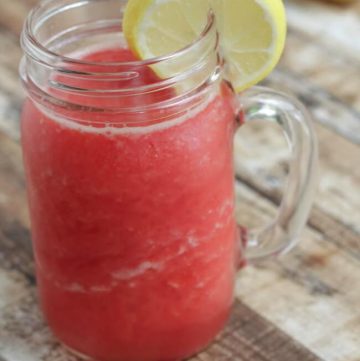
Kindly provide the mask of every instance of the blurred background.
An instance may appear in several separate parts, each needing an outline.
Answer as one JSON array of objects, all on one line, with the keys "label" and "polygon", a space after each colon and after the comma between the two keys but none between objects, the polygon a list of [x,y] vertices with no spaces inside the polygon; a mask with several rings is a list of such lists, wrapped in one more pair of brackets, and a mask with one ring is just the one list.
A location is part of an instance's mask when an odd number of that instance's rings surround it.
[{"label": "blurred background", "polygon": [[[360,361],[360,111],[360,1],[332,0],[285,0],[288,17],[288,36],[286,49],[278,67],[263,84],[292,94],[304,103],[313,117],[320,147],[319,184],[314,207],[299,247],[283,260],[248,267],[240,274],[236,294],[243,303],[315,354],[324,361]],[[34,303],[28,301],[18,306],[16,301],[24,297],[31,298],[34,281],[28,218],[25,202],[25,189],[19,141],[19,116],[24,95],[18,77],[18,66],[21,56],[19,37],[24,19],[37,0],[0,0],[0,361],[3,350],[9,350],[10,338],[34,351],[48,336],[36,317],[28,318],[24,326],[20,317],[36,314]],[[237,211],[238,221],[247,226],[258,226],[269,222],[276,213],[288,168],[288,151],[279,129],[257,123],[240,128],[234,147],[243,154],[241,165],[236,163],[238,195],[242,200]],[[40,360],[34,356],[28,358],[14,357],[8,361]],[[5,307],[20,307],[15,319],[13,310]],[[285,356],[280,360],[292,361],[292,356]],[[41,360],[61,360],[49,357]],[[11,274],[1,273],[10,269]]]}]

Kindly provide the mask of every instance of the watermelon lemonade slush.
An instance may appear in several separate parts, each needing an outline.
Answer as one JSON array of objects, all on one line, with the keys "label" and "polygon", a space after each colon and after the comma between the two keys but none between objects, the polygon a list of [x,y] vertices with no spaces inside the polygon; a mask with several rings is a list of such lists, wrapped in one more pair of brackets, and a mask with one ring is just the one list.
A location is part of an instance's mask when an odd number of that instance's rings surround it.
[{"label": "watermelon lemonade slush", "polygon": [[[71,348],[100,360],[170,360],[189,355],[207,344],[222,327],[227,318],[232,301],[232,292],[235,267],[235,223],[233,215],[234,201],[232,157],[232,141],[234,126],[234,114],[229,89],[223,84],[220,91],[188,114],[167,123],[140,128],[110,128],[73,124],[45,115],[30,101],[25,106],[22,124],[24,155],[27,173],[38,281],[43,308],[48,322],[58,338]],[[87,60],[106,61],[129,61],[133,55],[125,49],[96,52],[87,56]],[[146,85],[157,79],[149,68],[144,70],[136,81]],[[104,100],[96,98],[96,105],[102,107]],[[171,91],[163,97],[175,96]],[[126,121],[118,115],[117,122]],[[81,80],[74,85],[82,86]]]}]

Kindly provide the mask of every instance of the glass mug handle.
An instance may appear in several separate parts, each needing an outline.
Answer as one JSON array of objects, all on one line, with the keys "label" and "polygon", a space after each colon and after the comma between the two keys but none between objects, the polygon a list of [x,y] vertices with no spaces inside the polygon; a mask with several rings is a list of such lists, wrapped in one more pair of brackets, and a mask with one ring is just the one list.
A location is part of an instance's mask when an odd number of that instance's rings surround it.
[{"label": "glass mug handle", "polygon": [[312,203],[315,191],[318,154],[317,140],[312,124],[311,117],[305,108],[299,101],[279,92],[262,87],[254,87],[237,96],[237,102],[244,116],[245,123],[255,120],[262,120],[278,124],[282,129],[291,151],[289,174],[283,197],[278,214],[274,221],[260,230],[252,230],[246,231],[246,243],[245,258],[249,261],[260,259],[273,255],[279,255],[287,252],[297,243],[299,235],[306,223]]}]

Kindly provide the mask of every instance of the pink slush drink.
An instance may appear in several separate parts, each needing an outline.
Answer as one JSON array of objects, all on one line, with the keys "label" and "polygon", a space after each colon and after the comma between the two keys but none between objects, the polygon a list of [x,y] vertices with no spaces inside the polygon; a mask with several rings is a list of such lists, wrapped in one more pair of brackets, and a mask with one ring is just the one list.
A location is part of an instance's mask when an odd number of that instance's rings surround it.
[{"label": "pink slush drink", "polygon": [[[51,328],[58,338],[71,349],[100,361],[170,361],[183,359],[205,347],[223,327],[228,317],[233,298],[233,285],[235,272],[236,238],[232,157],[232,140],[235,125],[231,91],[222,83],[215,95],[205,103],[180,118],[150,126],[126,127],[91,126],[92,116],[88,113],[83,117],[87,124],[64,121],[59,116],[53,117],[42,112],[29,100],[25,105],[22,120],[22,139],[26,169],[38,282],[42,309]],[[85,59],[104,62],[135,60],[126,48],[93,52]],[[149,68],[144,68],[135,85],[153,83],[157,78]],[[151,102],[153,95],[148,94],[137,102]],[[98,98],[96,102],[100,108],[105,99]],[[162,96],[171,98],[174,92],[166,92]],[[129,99],[129,106],[134,106],[134,99]],[[127,120],[116,118],[117,123]]]}]

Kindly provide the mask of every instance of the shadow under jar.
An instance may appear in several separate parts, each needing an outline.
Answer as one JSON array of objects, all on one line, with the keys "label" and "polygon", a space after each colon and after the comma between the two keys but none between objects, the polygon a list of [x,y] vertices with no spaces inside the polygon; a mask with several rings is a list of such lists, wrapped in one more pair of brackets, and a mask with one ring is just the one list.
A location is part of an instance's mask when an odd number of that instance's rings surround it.
[{"label": "shadow under jar", "polygon": [[[301,105],[281,94],[262,88],[255,88],[238,97],[223,79],[224,65],[218,50],[218,37],[212,15],[198,40],[176,53],[159,58],[139,62],[127,48],[121,29],[122,12],[126,2],[122,0],[87,1],[75,0],[50,0],[41,4],[30,13],[22,34],[22,44],[25,54],[19,71],[28,96],[23,109],[21,128],[38,286],[42,310],[50,327],[59,340],[72,351],[84,357],[102,361],[170,361],[181,360],[205,348],[226,324],[233,300],[233,289],[237,267],[244,258],[253,259],[283,253],[293,246],[307,218],[313,193],[316,144],[308,116]],[[283,128],[292,150],[292,159],[286,195],[275,222],[261,230],[248,232],[248,246],[244,249],[234,215],[233,137],[240,121],[261,119],[278,123]],[[167,69],[167,76],[159,79],[154,69]]]}]

